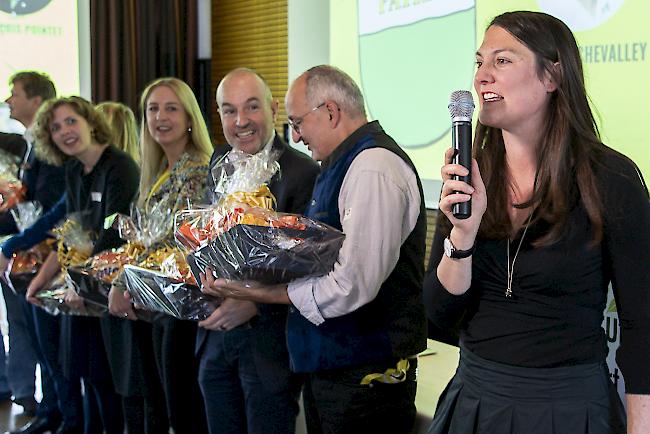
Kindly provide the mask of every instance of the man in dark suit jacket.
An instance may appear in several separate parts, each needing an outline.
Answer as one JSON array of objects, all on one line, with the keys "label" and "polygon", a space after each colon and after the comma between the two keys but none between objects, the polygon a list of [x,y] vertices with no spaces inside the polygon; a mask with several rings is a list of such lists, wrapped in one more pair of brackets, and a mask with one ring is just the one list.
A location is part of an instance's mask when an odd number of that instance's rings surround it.
[{"label": "man in dark suit jacket", "polygon": [[[0,150],[7,154],[7,155],[16,157],[17,166],[24,159],[27,148],[27,144],[22,135],[9,133],[0,132]],[[16,233],[16,226],[13,218],[10,212],[2,212],[0,215],[0,235],[6,235]],[[17,172],[10,175],[18,177],[19,173]]]},{"label": "man in dark suit jacket", "polygon": [[[15,137],[9,137],[12,148],[19,151],[21,145],[15,140],[18,139],[22,144],[23,154],[20,159],[24,158],[19,175],[26,188],[24,201],[36,201],[40,203],[45,214],[62,196],[64,185],[62,168],[56,167],[37,159],[31,145],[28,148],[26,142],[22,136],[13,134],[6,134],[0,133],[0,148],[4,149],[3,142],[6,136],[17,136]],[[13,217],[10,212],[4,212],[0,214],[0,235],[6,235],[16,233],[18,229]],[[24,155],[27,150],[30,154]]]},{"label": "man in dark suit jacket", "polygon": [[[298,402],[302,379],[290,371],[285,334],[287,306],[255,304],[227,298],[220,307],[207,319],[199,323],[196,352],[200,359],[199,380],[204,397],[210,433],[232,432],[267,433],[291,433],[295,431],[296,416],[299,410]],[[287,145],[276,133],[273,127],[279,104],[273,100],[270,89],[261,77],[252,70],[240,68],[229,72],[218,86],[216,97],[223,128],[228,144],[217,148],[212,158],[211,170],[232,147],[249,154],[272,151],[280,166],[280,171],[271,178],[269,186],[277,201],[276,211],[295,213],[303,212],[311,196],[313,184],[320,171],[319,167],[311,158]],[[214,188],[215,184],[212,173],[208,173],[208,195]]]},{"label": "man in dark suit jacket", "polygon": [[21,135],[17,134],[0,132],[0,149],[8,153],[13,155],[22,160],[24,156],[26,149],[26,143],[24,139]]}]

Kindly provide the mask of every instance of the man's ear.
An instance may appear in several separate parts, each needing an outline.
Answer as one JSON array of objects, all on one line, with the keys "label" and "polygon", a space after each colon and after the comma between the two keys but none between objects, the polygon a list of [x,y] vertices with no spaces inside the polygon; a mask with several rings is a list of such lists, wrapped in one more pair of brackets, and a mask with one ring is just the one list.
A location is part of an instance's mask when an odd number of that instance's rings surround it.
[{"label": "man's ear", "polygon": [[42,105],[43,101],[42,97],[38,95],[36,95],[30,99],[30,102],[34,110],[35,113],[41,105]]},{"label": "man's ear", "polygon": [[336,103],[332,101],[328,101],[326,104],[326,108],[328,112],[330,122],[332,122],[334,127],[335,126],[339,123],[341,116],[341,112],[339,107]]},{"label": "man's ear", "polygon": [[277,115],[279,111],[279,103],[277,99],[273,99],[270,105],[272,114],[273,122],[275,123]]}]

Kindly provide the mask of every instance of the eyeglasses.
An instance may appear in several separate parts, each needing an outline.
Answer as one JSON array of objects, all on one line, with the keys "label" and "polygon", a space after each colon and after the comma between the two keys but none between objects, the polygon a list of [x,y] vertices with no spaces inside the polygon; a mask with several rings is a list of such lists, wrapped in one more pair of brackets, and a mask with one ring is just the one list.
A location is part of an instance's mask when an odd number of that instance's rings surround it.
[{"label": "eyeglasses", "polygon": [[288,119],[288,123],[294,131],[298,134],[300,134],[300,126],[302,123],[305,117],[317,110],[326,105],[326,102],[323,102],[313,108],[303,115],[298,117],[294,117],[293,119]]}]

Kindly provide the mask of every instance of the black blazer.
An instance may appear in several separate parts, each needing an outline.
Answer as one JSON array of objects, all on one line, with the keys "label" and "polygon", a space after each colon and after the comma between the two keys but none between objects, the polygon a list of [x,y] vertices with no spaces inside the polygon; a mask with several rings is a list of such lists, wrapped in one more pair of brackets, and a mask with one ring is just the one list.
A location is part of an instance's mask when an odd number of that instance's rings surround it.
[{"label": "black blazer", "polygon": [[[320,172],[320,167],[312,158],[288,145],[276,134],[273,144],[273,149],[282,153],[279,158],[280,170],[271,180],[269,186],[277,201],[276,211],[302,214],[310,201],[314,184]],[[288,354],[286,347],[285,329],[287,312],[287,306],[258,304],[259,315],[250,321],[253,328],[252,340],[254,359],[260,375],[266,381],[276,381],[286,383],[290,374]],[[223,145],[216,148],[211,160],[208,178],[208,188],[211,192],[215,185],[210,172],[219,159],[232,149],[229,145]],[[196,354],[200,356],[209,330],[199,328],[197,333]]]},{"label": "black blazer", "polygon": [[[277,133],[271,148],[281,154],[278,160],[280,171],[274,175],[269,184],[270,189],[277,200],[276,211],[283,212],[302,214],[311,198],[314,183],[320,172],[320,167],[312,158],[288,145]],[[215,185],[211,172],[219,160],[233,148],[229,145],[219,145],[215,149],[210,162],[206,192],[206,198],[210,203]]]},{"label": "black blazer", "polygon": [[24,137],[18,134],[0,132],[0,149],[13,155],[17,157],[22,160],[26,151],[27,147]]}]

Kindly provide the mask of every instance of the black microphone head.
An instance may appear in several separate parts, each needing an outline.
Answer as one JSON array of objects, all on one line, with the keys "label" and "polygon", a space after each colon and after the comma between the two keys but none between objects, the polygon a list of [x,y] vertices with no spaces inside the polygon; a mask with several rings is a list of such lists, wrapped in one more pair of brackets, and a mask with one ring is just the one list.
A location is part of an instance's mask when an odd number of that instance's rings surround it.
[{"label": "black microphone head", "polygon": [[471,122],[474,106],[473,98],[471,92],[466,90],[458,90],[451,93],[450,100],[448,107],[452,120],[453,121],[460,121]]}]

